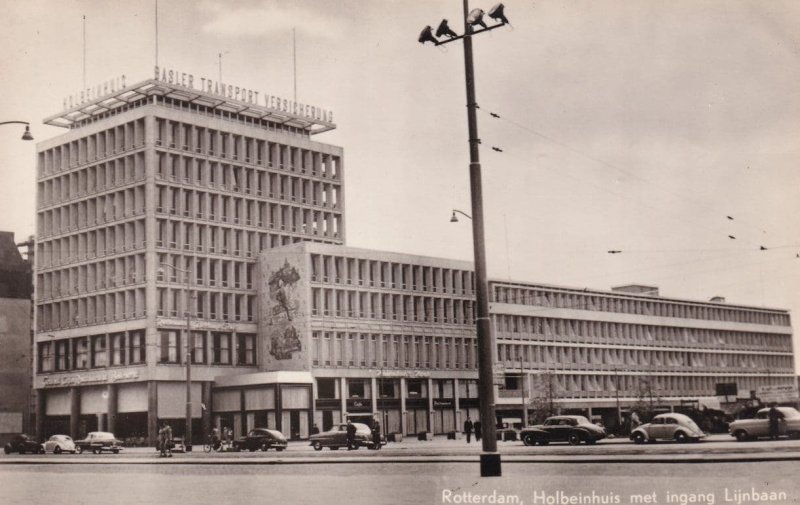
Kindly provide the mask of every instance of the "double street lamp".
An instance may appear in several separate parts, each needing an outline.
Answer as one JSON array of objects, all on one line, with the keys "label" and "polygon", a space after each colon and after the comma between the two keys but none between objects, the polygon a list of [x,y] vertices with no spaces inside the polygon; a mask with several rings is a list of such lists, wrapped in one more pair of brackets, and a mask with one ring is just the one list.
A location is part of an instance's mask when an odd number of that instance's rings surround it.
[{"label": "double street lamp", "polygon": [[22,124],[26,125],[25,130],[21,138],[23,140],[29,141],[34,139],[30,131],[30,127],[28,122],[22,121],[6,121],[4,122],[0,122],[0,125],[13,124]]},{"label": "double street lamp", "polygon": [[431,26],[425,26],[417,40],[421,43],[432,42],[437,46],[463,39],[464,50],[470,157],[470,182],[471,194],[474,256],[476,283],[478,357],[479,361],[479,391],[480,419],[483,433],[480,466],[481,476],[501,476],[501,458],[497,450],[495,404],[493,373],[493,351],[494,343],[489,315],[482,194],[481,169],[479,158],[479,139],[477,125],[472,43],[472,36],[507,25],[509,20],[505,17],[503,4],[498,4],[488,11],[488,16],[497,23],[488,27],[484,20],[485,12],[481,9],[469,9],[468,0],[463,0],[463,10],[465,30],[463,35],[458,35],[451,30],[446,19],[440,22],[435,35]]},{"label": "double street lamp", "polygon": [[171,264],[161,262],[158,272],[163,275],[165,267],[183,274],[185,278],[184,289],[186,328],[185,344],[186,348],[185,358],[186,380],[186,404],[185,437],[184,443],[187,452],[192,452],[192,434],[191,367],[193,345],[190,341],[192,336],[191,331],[191,306],[190,291],[191,271],[182,269]]}]

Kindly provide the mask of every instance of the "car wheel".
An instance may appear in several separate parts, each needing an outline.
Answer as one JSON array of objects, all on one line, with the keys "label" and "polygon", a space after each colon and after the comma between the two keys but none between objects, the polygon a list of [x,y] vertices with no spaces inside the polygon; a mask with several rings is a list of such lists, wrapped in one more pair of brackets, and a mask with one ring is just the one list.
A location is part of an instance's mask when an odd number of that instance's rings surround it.
[{"label": "car wheel", "polygon": [[741,442],[748,441],[750,438],[746,431],[740,430],[735,433],[735,437],[737,441]]},{"label": "car wheel", "polygon": [[112,449],[111,453],[112,452],[114,454],[119,454],[120,451],[117,449]]},{"label": "car wheel", "polygon": [[688,439],[687,435],[683,432],[678,431],[674,436],[675,441],[679,443],[685,443],[689,440]]},{"label": "car wheel", "polygon": [[321,451],[323,447],[322,448],[322,444],[318,441],[314,441],[316,442],[313,442],[312,446],[315,451]]},{"label": "car wheel", "polygon": [[286,448],[282,447],[276,447],[276,451],[280,452],[284,450]]},{"label": "car wheel", "polygon": [[25,454],[25,452],[24,448],[20,447],[18,451],[19,454],[21,455]]},{"label": "car wheel", "polygon": [[99,454],[100,452],[101,451],[97,449],[93,449],[92,452],[94,454]]},{"label": "car wheel", "polygon": [[535,437],[531,434],[528,434],[524,436],[523,441],[524,445],[527,446],[531,446],[535,445],[536,441]]},{"label": "car wheel", "polygon": [[645,438],[644,434],[640,432],[636,432],[635,434],[634,432],[633,439],[634,443],[639,444],[641,444],[645,442]]},{"label": "car wheel", "polygon": [[568,440],[567,440],[570,445],[579,445],[581,440],[580,441],[580,437],[577,434],[573,433],[568,436]]},{"label": "car wheel", "polygon": [[12,452],[10,446],[8,445],[7,444],[4,448],[4,453],[6,454],[10,454]]},{"label": "car wheel", "polygon": [[78,454],[82,454],[83,450],[83,447],[81,446],[77,446],[76,449],[76,453]]},{"label": "car wheel", "polygon": [[41,454],[45,454],[46,451],[45,450],[44,446],[40,446],[38,450],[38,453]]},{"label": "car wheel", "polygon": [[56,446],[53,451],[55,455],[56,454],[61,454],[62,452],[62,450],[60,446]]}]

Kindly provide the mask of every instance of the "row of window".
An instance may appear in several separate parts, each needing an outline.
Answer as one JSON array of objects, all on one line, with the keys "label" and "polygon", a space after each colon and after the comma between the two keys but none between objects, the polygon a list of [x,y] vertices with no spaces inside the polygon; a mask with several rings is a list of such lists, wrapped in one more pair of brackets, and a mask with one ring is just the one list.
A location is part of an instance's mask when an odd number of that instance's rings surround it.
[{"label": "row of window", "polygon": [[97,261],[78,266],[43,272],[37,275],[37,301],[43,301],[63,297],[81,295],[107,289],[113,289],[130,285],[145,283],[145,254],[133,254],[106,260]]},{"label": "row of window", "polygon": [[37,332],[46,331],[109,323],[144,318],[146,314],[145,301],[145,288],[119,289],[104,293],[67,300],[37,304]]},{"label": "row of window", "polygon": [[[195,213],[189,211],[181,212],[172,207],[156,206],[156,213],[164,215],[177,216],[190,219],[186,226],[205,224],[192,222],[196,219],[218,223],[236,225],[226,229],[243,231],[240,227],[257,227],[263,229],[286,231],[310,235],[337,238],[341,227],[342,214],[337,213],[304,208],[289,205],[274,203],[238,200],[227,196],[207,193],[202,193],[209,206]],[[164,240],[176,242],[174,233],[168,236],[162,235],[162,231],[170,231],[159,229],[159,236]],[[182,243],[188,245],[192,245],[191,236],[185,236]],[[172,220],[173,224],[182,221]]]},{"label": "row of window", "polygon": [[[364,378],[345,379],[345,395],[342,394],[342,381],[338,378],[320,378],[316,379],[317,399],[368,399],[373,397],[372,380]],[[397,399],[401,397],[401,379],[378,376],[376,382],[378,397],[382,399]],[[405,384],[405,397],[410,399],[429,398],[428,379],[419,379],[409,378],[404,380]],[[433,398],[453,399],[455,390],[455,379],[431,379],[432,389],[431,393]],[[478,398],[478,384],[476,380],[468,379],[458,380],[458,388],[459,398]]]},{"label": "row of window", "polygon": [[340,160],[337,156],[269,141],[162,118],[156,118],[156,145],[209,156],[263,166],[287,168],[292,171],[318,177],[338,178],[340,174]]},{"label": "row of window", "polygon": [[54,235],[61,235],[114,222],[145,214],[145,185],[135,186],[84,199],[73,203],[38,212],[38,232],[41,237],[48,237]]},{"label": "row of window", "polygon": [[312,281],[328,283],[347,284],[398,289],[406,289],[471,296],[474,292],[474,273],[471,271],[424,265],[392,262],[387,261],[318,254],[311,254]]},{"label": "row of window", "polygon": [[38,266],[39,270],[71,264],[117,254],[144,249],[145,245],[145,219],[133,219],[128,221],[66,236],[49,240],[42,240],[37,243]]},{"label": "row of window", "polygon": [[326,332],[314,331],[312,335],[312,363],[319,366],[346,367],[425,368],[452,369],[473,369],[477,367],[477,354],[476,339],[469,337],[452,337],[446,336],[376,334],[341,332]]},{"label": "row of window", "polygon": [[[192,364],[221,365],[252,366],[257,364],[256,355],[256,335],[249,333],[239,333],[196,331],[191,331],[190,346]],[[176,364],[185,363],[187,358],[182,340],[185,336],[184,332],[177,330],[161,330],[159,334],[159,339],[157,353],[157,362],[167,364]]]},{"label": "row of window", "polygon": [[92,134],[52,148],[39,153],[39,178],[44,177],[111,156],[129,151],[144,145],[145,133],[145,120],[141,118]]},{"label": "row of window", "polygon": [[[246,322],[255,322],[257,315],[257,303],[255,294],[246,294],[222,292],[215,290],[210,291],[192,288],[192,318],[204,320],[212,320]],[[157,316],[185,317],[185,301],[186,293],[183,287],[166,288],[161,286],[157,290]]]},{"label": "row of window", "polygon": [[399,294],[358,290],[312,288],[312,316],[322,316],[343,317],[431,323],[469,325],[474,324],[474,301],[470,299]]},{"label": "row of window", "polygon": [[786,326],[790,325],[789,315],[785,312],[738,308],[728,308],[719,306],[654,300],[650,298],[626,297],[591,293],[549,290],[540,287],[516,286],[495,283],[492,287],[492,298],[494,302],[547,307],[612,312],[662,317],[668,317],[749,323]]},{"label": "row of window", "polygon": [[46,342],[39,342],[37,350],[38,363],[37,370],[41,372],[55,372],[127,365],[144,364],[146,357],[146,347],[144,330],[133,330],[133,331],[80,337]]},{"label": "row of window", "polygon": [[304,170],[296,175],[275,170],[269,164],[269,170],[262,168],[222,162],[202,157],[158,151],[158,163],[155,176],[159,179],[239,194],[270,198],[336,208],[339,204],[341,183],[337,180],[316,179]]},{"label": "row of window", "polygon": [[728,349],[738,349],[791,351],[792,347],[791,335],[773,334],[707,329],[605,322],[499,314],[493,314],[498,338],[515,339],[578,339],[593,343],[604,343],[622,340],[635,342],[641,345],[665,345],[695,347],[724,347]]},{"label": "row of window", "polygon": [[40,209],[62,204],[68,203],[145,180],[145,158],[143,152],[139,151],[99,163],[90,165],[59,175],[42,180],[37,184],[38,196],[38,205]]},{"label": "row of window", "polygon": [[678,367],[700,369],[699,371],[712,371],[724,369],[734,369],[756,371],[774,370],[779,371],[791,371],[794,365],[792,355],[745,354],[632,349],[623,347],[615,348],[601,348],[578,345],[572,346],[562,346],[498,343],[498,360],[503,362],[507,367],[556,368],[578,365],[582,368],[590,368],[651,369],[655,367],[666,369]]}]

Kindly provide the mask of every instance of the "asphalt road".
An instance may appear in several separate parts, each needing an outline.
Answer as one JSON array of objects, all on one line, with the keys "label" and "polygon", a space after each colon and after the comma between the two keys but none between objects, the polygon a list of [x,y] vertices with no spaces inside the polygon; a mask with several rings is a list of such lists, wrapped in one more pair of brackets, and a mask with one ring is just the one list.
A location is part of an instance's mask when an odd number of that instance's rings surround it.
[{"label": "asphalt road", "polygon": [[[234,465],[208,465],[186,464],[173,458],[169,464],[119,464],[61,463],[53,465],[22,464],[0,465],[0,491],[3,503],[9,505],[67,504],[94,505],[125,504],[159,505],[170,503],[199,505],[244,504],[427,504],[460,503],[576,504],[585,503],[732,504],[736,505],[800,503],[800,486],[797,474],[797,462],[688,463],[504,463],[503,477],[479,478],[477,463],[377,462],[368,465],[339,462],[320,464],[262,465],[256,462]],[[743,493],[758,495],[756,501]]]}]

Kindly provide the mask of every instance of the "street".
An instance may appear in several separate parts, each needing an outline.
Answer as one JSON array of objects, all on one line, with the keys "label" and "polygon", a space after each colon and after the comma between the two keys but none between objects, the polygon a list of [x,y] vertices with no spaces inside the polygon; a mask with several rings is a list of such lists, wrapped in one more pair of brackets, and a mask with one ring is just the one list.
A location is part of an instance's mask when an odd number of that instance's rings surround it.
[{"label": "street", "polygon": [[192,504],[251,503],[255,502],[299,504],[338,503],[358,504],[433,503],[525,503],[529,504],[632,503],[711,504],[800,503],[796,471],[800,441],[790,440],[739,443],[722,434],[696,444],[663,443],[635,445],[624,439],[606,440],[594,446],[551,445],[546,447],[525,447],[519,442],[502,442],[503,476],[498,478],[478,478],[479,444],[439,438],[429,442],[407,440],[378,451],[315,451],[303,442],[292,443],[284,452],[203,453],[177,454],[172,458],[159,458],[152,448],[132,448],[119,455],[5,455],[0,457],[0,487],[6,504],[68,503],[92,505],[183,502]]}]

